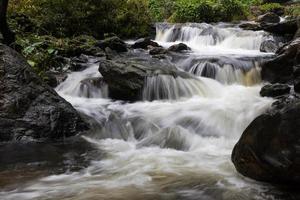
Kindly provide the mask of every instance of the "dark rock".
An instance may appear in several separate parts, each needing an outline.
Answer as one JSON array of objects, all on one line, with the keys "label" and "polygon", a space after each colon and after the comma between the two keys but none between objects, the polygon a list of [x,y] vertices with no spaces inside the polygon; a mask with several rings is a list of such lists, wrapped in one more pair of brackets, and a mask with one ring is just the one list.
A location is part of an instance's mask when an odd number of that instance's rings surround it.
[{"label": "dark rock", "polygon": [[295,19],[291,19],[293,20],[286,20],[282,22],[278,23],[261,23],[261,25],[260,25],[262,28],[264,30],[271,33],[281,35],[289,35],[294,36],[298,28],[297,29],[297,24]]},{"label": "dark rock", "polygon": [[153,41],[149,38],[140,38],[142,39],[137,40],[131,47],[135,49],[141,48],[142,49],[147,49],[149,45],[150,46],[155,47],[159,47],[158,43],[157,43]]},{"label": "dark rock", "polygon": [[284,84],[270,84],[265,86],[261,89],[260,94],[261,96],[266,97],[277,97],[282,95],[289,94],[291,89],[288,85]]},{"label": "dark rock", "polygon": [[291,97],[286,97],[274,103],[271,109],[255,119],[247,128],[233,150],[232,155],[232,160],[238,172],[246,176],[256,180],[282,184],[300,184],[300,153],[299,149],[300,143],[300,101],[298,97],[293,96]]},{"label": "dark rock", "polygon": [[72,136],[84,131],[88,128],[76,111],[73,107],[56,93],[53,89],[43,82],[40,79],[32,70],[23,57],[8,47],[0,44],[0,88],[1,92],[0,97],[0,128],[1,132],[0,137],[0,141],[36,139],[57,139]]},{"label": "dark rock", "polygon": [[108,84],[109,96],[114,99],[121,100],[130,101],[134,101],[141,100],[141,96],[144,86],[145,82],[145,78],[150,77],[161,75],[167,75],[171,76],[175,78],[179,76],[182,78],[192,78],[192,76],[187,73],[177,70],[176,67],[168,66],[162,66],[161,63],[155,64],[149,63],[147,66],[145,62],[143,64],[132,61],[120,62],[122,61],[114,61],[104,60],[100,62],[99,71],[102,75],[104,81]]},{"label": "dark rock", "polygon": [[293,66],[300,64],[300,38],[299,38],[295,40],[280,48],[277,52],[277,56],[273,59],[270,60],[266,62],[262,65],[262,72],[261,72],[263,81],[264,80],[273,83],[279,82],[280,83],[285,83],[292,80],[293,78],[293,70],[294,72]]},{"label": "dark rock", "polygon": [[239,27],[245,30],[250,30],[257,31],[262,30],[262,28],[259,23],[253,22],[247,22],[240,24]]},{"label": "dark rock", "polygon": [[97,47],[98,45],[101,49],[105,50],[107,47],[117,52],[127,52],[127,47],[125,43],[126,42],[124,42],[119,38],[115,36],[113,37],[107,38],[103,40],[98,42],[96,45]]},{"label": "dark rock", "polygon": [[278,50],[278,46],[277,46],[276,42],[275,42],[272,40],[266,40],[262,42],[260,48],[260,50],[261,52],[274,53]]},{"label": "dark rock", "polygon": [[294,91],[298,93],[300,93],[300,79],[295,79],[294,82]]},{"label": "dark rock", "polygon": [[59,83],[55,75],[51,71],[47,71],[45,74],[46,77],[44,78],[44,82],[49,85],[49,86],[53,88],[57,87]]},{"label": "dark rock", "polygon": [[167,51],[178,52],[190,50],[192,49],[190,48],[186,45],[187,44],[181,43],[173,45],[167,49],[169,50]]},{"label": "dark rock", "polygon": [[269,12],[265,14],[258,17],[257,22],[264,23],[279,23],[280,21],[280,17],[274,13],[273,12]]},{"label": "dark rock", "polygon": [[150,56],[151,55],[156,55],[163,54],[167,53],[167,50],[162,47],[156,47],[152,49],[149,51]]},{"label": "dark rock", "polygon": [[294,71],[293,74],[294,78],[296,78],[300,77],[300,65],[298,65],[294,67]]}]

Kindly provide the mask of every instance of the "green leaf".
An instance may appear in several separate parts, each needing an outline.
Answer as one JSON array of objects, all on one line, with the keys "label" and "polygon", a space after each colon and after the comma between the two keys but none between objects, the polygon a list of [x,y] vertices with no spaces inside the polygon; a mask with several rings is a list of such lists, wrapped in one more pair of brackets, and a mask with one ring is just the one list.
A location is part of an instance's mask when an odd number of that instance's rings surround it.
[{"label": "green leaf", "polygon": [[30,64],[33,68],[36,64],[34,61],[30,60],[28,60],[29,66]]}]

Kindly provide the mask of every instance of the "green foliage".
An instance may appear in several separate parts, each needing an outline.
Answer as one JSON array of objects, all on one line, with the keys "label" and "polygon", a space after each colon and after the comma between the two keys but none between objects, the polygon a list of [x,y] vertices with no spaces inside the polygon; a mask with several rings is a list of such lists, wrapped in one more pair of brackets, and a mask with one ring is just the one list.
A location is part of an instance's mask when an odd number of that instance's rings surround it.
[{"label": "green foliage", "polygon": [[260,6],[260,10],[263,12],[273,12],[279,9],[284,9],[284,7],[278,3],[266,3],[268,4],[264,4]]},{"label": "green foliage", "polygon": [[285,15],[291,16],[292,17],[299,17],[300,15],[300,4],[295,4],[297,5],[292,5],[285,8]]},{"label": "green foliage", "polygon": [[176,8],[177,4],[176,5],[176,0],[149,0],[149,9],[152,17],[154,21],[163,21],[169,18],[174,12]]},{"label": "green foliage", "polygon": [[50,36],[42,36],[31,34],[19,37],[18,36],[16,42],[18,46],[20,46],[22,50],[22,53],[26,58],[28,62],[38,74],[42,77],[45,72],[53,68],[58,70],[62,70],[63,66],[61,60],[58,60],[58,56],[63,56],[70,57],[75,56],[91,48],[94,48],[96,41],[93,37],[89,36],[85,36],[83,35],[78,37],[70,38],[66,38],[60,39]]},{"label": "green foliage", "polygon": [[150,28],[151,20],[148,10],[148,0],[143,0],[141,1],[135,0],[57,0],[12,0],[10,4],[10,13],[12,14],[16,12],[28,16],[36,25],[38,29],[37,34],[52,35],[56,37],[70,37],[85,34],[92,35],[97,38],[102,38],[104,33],[109,32],[115,32],[120,35],[126,37],[130,37],[138,35],[140,32],[142,35]]},{"label": "green foliage", "polygon": [[200,1],[196,0],[192,0],[188,1],[184,0],[178,0],[177,3],[176,10],[173,17],[172,15],[172,20],[176,22],[212,22],[225,21],[229,21],[241,18],[245,16],[245,8],[239,1],[235,0],[218,0],[220,1],[204,0]]}]

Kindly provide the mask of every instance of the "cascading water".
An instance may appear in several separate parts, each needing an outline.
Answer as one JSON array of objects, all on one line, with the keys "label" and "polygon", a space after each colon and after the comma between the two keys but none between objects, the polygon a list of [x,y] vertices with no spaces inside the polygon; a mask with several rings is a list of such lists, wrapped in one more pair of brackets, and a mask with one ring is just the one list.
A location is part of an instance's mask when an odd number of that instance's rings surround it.
[{"label": "cascading water", "polygon": [[[254,182],[239,176],[230,160],[230,156],[232,149],[244,130],[254,118],[266,110],[273,103],[272,99],[259,97],[260,86],[258,59],[249,61],[239,54],[237,63],[235,55],[227,55],[224,60],[212,55],[207,58],[193,48],[191,52],[187,52],[183,59],[173,57],[170,61],[180,69],[191,73],[193,78],[188,79],[163,75],[146,78],[143,93],[143,101],[132,103],[109,100],[106,86],[97,87],[82,87],[83,81],[89,79],[102,78],[97,71],[97,66],[93,65],[81,72],[74,72],[57,88],[57,92],[88,118],[92,119],[96,129],[83,137],[94,149],[97,154],[105,154],[100,158],[94,157],[87,167],[78,171],[46,176],[25,184],[15,189],[5,189],[0,191],[1,199],[9,200],[18,199],[119,199],[181,199],[185,200],[204,199],[274,199],[270,186]],[[222,46],[249,50],[257,48],[261,39],[265,33],[244,31],[231,28],[222,28],[205,24],[196,27],[187,25],[177,33],[176,26],[166,29],[158,28],[156,40],[166,42],[187,41],[193,47],[199,45],[199,41],[205,40],[205,45],[214,45],[215,55]],[[202,27],[217,29],[216,36],[208,35],[203,38],[199,34],[203,32]],[[226,41],[233,37],[241,37],[233,44]],[[253,36],[258,38],[254,41],[248,39]],[[244,85],[253,85],[248,88]]]}]

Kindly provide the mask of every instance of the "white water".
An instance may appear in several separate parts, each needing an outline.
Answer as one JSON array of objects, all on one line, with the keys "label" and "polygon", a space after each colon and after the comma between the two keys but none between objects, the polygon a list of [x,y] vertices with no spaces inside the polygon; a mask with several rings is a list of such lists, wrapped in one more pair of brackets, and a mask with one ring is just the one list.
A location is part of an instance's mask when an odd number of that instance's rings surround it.
[{"label": "white water", "polygon": [[156,40],[162,45],[167,47],[172,45],[174,42],[177,43],[183,42],[193,49],[194,52],[204,55],[236,54],[249,55],[247,56],[261,54],[259,51],[261,42],[267,38],[273,39],[273,37],[263,31],[246,31],[239,28],[233,27],[225,27],[221,25],[212,26],[208,24],[203,23],[201,24],[186,24],[180,25],[158,24],[156,30],[157,31]]},{"label": "white water", "polygon": [[[200,77],[192,79],[172,78],[168,76],[159,76],[147,79],[143,95],[144,100],[158,99],[155,101],[142,101],[134,103],[125,103],[108,99],[106,86],[97,90],[93,87],[82,88],[82,79],[100,77],[97,66],[94,65],[82,72],[73,72],[68,79],[57,88],[58,93],[73,105],[76,109],[92,118],[101,128],[96,130],[90,135],[83,137],[92,145],[107,156],[100,160],[94,159],[87,168],[77,172],[48,176],[11,191],[0,192],[2,199],[9,200],[20,199],[24,200],[35,199],[135,199],[266,199],[265,193],[270,187],[241,177],[235,170],[230,160],[231,151],[244,130],[254,118],[266,110],[273,103],[272,99],[259,97],[260,87],[258,74],[252,75],[258,79],[251,87],[244,86],[243,82],[245,78],[241,72],[233,69],[229,72],[218,74],[216,80]],[[247,41],[236,40],[234,46],[246,49],[257,45]],[[217,41],[220,46],[228,44],[224,38]],[[230,85],[219,83],[226,80],[230,81]],[[230,30],[225,29],[225,33],[218,31],[226,36]],[[200,67],[195,75],[201,75]],[[213,70],[229,70],[217,68]],[[209,39],[206,43],[212,43]],[[250,70],[256,70],[250,66]]]}]

